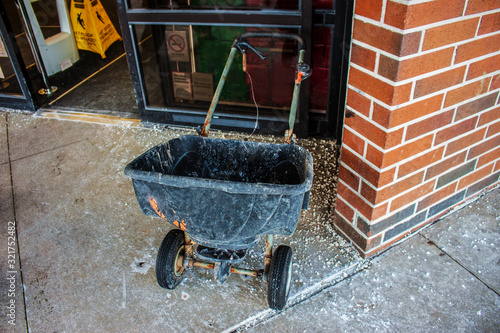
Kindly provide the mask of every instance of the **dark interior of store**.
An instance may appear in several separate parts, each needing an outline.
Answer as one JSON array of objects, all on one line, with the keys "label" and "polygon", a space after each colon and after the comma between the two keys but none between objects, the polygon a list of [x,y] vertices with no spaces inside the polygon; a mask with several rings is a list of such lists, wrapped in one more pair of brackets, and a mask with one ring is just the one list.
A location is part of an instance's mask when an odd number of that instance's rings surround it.
[{"label": "dark interior of store", "polygon": [[[86,28],[74,8],[92,7],[92,15],[97,12],[94,6],[102,6],[106,17],[102,22],[112,27],[118,38],[105,47],[101,54],[78,47],[79,59],[44,77],[28,34],[22,12],[15,1],[2,1],[4,12],[3,18],[8,24],[7,32],[14,34],[19,66],[24,68],[36,109],[106,114],[123,118],[137,118],[143,122],[188,125],[202,122],[220,78],[234,40],[243,33],[253,32],[295,34],[304,36],[307,47],[307,62],[312,70],[312,76],[302,84],[296,127],[297,135],[304,137],[310,135],[333,136],[341,129],[342,99],[346,74],[342,71],[348,50],[344,46],[336,52],[330,47],[338,38],[340,46],[345,45],[346,34],[340,30],[334,30],[334,21],[344,19],[333,1],[229,0],[65,0],[76,37],[79,27]],[[247,53],[244,71],[242,54],[237,51],[216,109],[226,120],[216,119],[224,129],[238,129],[251,132],[257,119],[267,120],[256,132],[263,134],[280,134],[287,126],[295,79],[299,45],[292,40],[253,38],[250,42],[256,50],[266,56],[265,61],[250,49]],[[63,26],[56,4],[62,0],[25,1],[33,11],[44,39],[56,38]],[[0,54],[0,66],[3,76],[0,93],[20,93],[22,87],[8,58]],[[40,90],[47,86],[56,87],[56,92],[40,95]],[[168,11],[179,13],[181,18],[167,14]],[[158,15],[167,15],[168,19],[161,21]],[[145,21],[135,20],[143,13]],[[268,17],[274,17],[280,22],[274,22]],[[217,14],[225,11],[233,14]]]},{"label": "dark interior of store", "polygon": [[[123,117],[138,117],[137,105],[122,42],[116,40],[106,51],[104,60],[99,54],[84,50],[79,50],[80,59],[69,68],[49,76],[50,85],[57,87],[57,91],[50,95],[35,95],[39,105],[45,108],[80,110],[87,112],[115,113]],[[29,45],[18,10],[13,1],[4,1],[4,5],[7,12],[20,49],[23,60],[35,90],[43,86],[42,80]],[[50,3],[34,2],[32,5],[43,33],[44,37],[48,38],[60,31],[58,13]],[[106,11],[112,23],[119,33],[119,24],[116,9],[116,0],[101,0],[102,5]],[[15,91],[18,84],[13,72],[4,71],[5,78],[3,92]],[[9,66],[2,66],[3,69]]]}]

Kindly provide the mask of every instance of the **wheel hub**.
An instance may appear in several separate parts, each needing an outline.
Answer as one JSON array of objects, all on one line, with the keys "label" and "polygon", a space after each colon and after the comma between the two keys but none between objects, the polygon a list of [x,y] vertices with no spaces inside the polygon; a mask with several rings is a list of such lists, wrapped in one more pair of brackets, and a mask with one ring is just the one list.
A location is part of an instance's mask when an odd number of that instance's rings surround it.
[{"label": "wheel hub", "polygon": [[174,263],[175,263],[174,272],[175,276],[179,277],[180,276],[184,273],[185,269],[183,265],[185,250],[184,246],[183,246],[181,247],[180,247],[176,254],[176,255]]}]

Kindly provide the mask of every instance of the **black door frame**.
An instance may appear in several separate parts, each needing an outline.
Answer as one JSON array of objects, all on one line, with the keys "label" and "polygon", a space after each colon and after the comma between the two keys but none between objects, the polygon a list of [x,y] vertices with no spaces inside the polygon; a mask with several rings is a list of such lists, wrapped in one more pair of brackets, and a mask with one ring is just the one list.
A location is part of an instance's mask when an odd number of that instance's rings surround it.
[{"label": "black door frame", "polygon": [[332,30],[330,60],[330,64],[328,98],[326,114],[327,128],[324,134],[335,138],[340,145],[342,138],[347,90],[347,83],[350,57],[351,41],[354,7],[354,0],[334,0],[334,13]]},{"label": "black door frame", "polygon": [[33,89],[19,48],[15,39],[15,36],[3,3],[0,0],[0,34],[1,36],[10,61],[12,65],[17,79],[21,89],[22,94],[4,94],[0,93],[0,106],[8,108],[35,112],[38,107],[37,103],[33,96]]},{"label": "black door frame", "polygon": [[[327,108],[325,114],[308,114],[308,80],[304,81],[301,102],[297,119],[296,130],[299,136],[318,135],[336,138],[340,142],[342,133],[347,87],[347,79],[350,51],[351,30],[354,0],[334,0],[333,9],[312,10],[312,0],[300,0],[300,10],[296,11],[273,10],[255,11],[249,15],[236,10],[223,10],[216,13],[210,10],[186,11],[131,9],[129,0],[117,0],[118,11],[124,43],[141,119],[146,123],[166,123],[175,124],[171,114],[185,114],[194,120],[190,122],[176,122],[180,125],[193,125],[205,114],[206,109],[193,114],[191,110],[146,108],[143,76],[140,72],[138,52],[133,28],[134,24],[150,24],[154,25],[175,24],[207,24],[235,26],[254,26],[293,27],[301,29],[301,33],[305,38],[310,56],[312,28],[332,28]],[[0,32],[23,94],[0,94],[0,105],[7,108],[36,111],[39,107],[34,96],[34,91],[4,7],[0,0]],[[241,125],[253,128],[254,116],[228,115],[219,114],[219,120],[222,129],[241,129]],[[269,118],[269,122],[276,121]]]},{"label": "black door frame", "polygon": [[[203,124],[207,109],[191,110],[170,107],[161,109],[148,106],[143,73],[141,73],[138,46],[134,31],[134,25],[207,25],[245,27],[265,27],[298,29],[301,35],[306,42],[307,57],[306,62],[310,62],[312,25],[312,0],[299,0],[299,10],[265,10],[245,12],[238,10],[194,10],[132,9],[129,0],[117,0],[118,10],[124,43],[141,119],[145,123],[160,123],[191,126]],[[217,113],[218,118],[213,121],[213,128],[246,131],[254,130],[255,115]],[[294,131],[298,136],[305,137],[308,131],[308,101],[309,85],[307,79],[301,90],[300,104]],[[288,120],[282,117],[263,117],[258,120],[262,128],[272,128],[283,134],[287,126]],[[275,126],[278,122],[281,126]]]},{"label": "black door frame", "polygon": [[[299,11],[270,10],[245,13],[232,10],[220,10],[216,12],[209,10],[161,10],[131,9],[129,0],[117,0],[120,22],[130,69],[141,117],[144,122],[189,125],[193,124],[174,121],[172,115],[176,112],[192,112],[185,110],[172,108],[160,111],[156,109],[147,107],[146,95],[144,90],[145,84],[140,70],[138,52],[133,27],[136,24],[206,24],[234,26],[259,26],[266,25],[274,27],[287,27],[298,28],[306,41],[308,54],[310,57],[312,28],[331,28],[330,68],[328,82],[328,100],[325,114],[309,114],[308,96],[309,88],[307,79],[300,99],[299,114],[297,118],[296,130],[299,136],[316,135],[332,137],[341,142],[347,87],[347,80],[349,61],[354,0],[334,0],[333,9],[312,10],[312,0],[300,0]],[[253,125],[253,117],[231,116],[226,114],[219,117],[220,128],[245,130],[240,126],[244,123]],[[200,110],[199,115],[193,115],[198,122],[202,122],[203,115],[207,110]],[[278,119],[268,119],[272,122]]]}]

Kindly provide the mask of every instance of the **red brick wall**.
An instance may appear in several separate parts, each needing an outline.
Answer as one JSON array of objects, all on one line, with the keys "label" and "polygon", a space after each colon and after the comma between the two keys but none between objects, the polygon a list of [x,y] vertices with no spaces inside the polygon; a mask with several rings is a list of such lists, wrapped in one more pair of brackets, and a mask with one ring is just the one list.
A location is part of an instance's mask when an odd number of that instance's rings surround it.
[{"label": "red brick wall", "polygon": [[338,230],[354,243],[363,255],[368,256],[380,251],[411,232],[434,220],[465,200],[498,183],[500,172],[500,0],[356,0],[355,7],[345,124],[343,138],[335,223]]}]

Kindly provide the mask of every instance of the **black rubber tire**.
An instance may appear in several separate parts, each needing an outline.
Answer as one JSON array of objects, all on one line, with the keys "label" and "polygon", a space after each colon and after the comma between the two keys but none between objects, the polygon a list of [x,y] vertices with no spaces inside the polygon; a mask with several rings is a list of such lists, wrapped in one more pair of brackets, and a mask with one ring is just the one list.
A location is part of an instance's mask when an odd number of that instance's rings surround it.
[{"label": "black rubber tire", "polygon": [[167,234],[163,240],[158,252],[156,263],[156,275],[158,284],[163,288],[169,289],[173,289],[180,284],[183,279],[184,270],[182,269],[176,272],[176,262],[178,255],[184,251],[185,237],[184,232],[180,230],[174,229]]},{"label": "black rubber tire", "polygon": [[272,260],[268,277],[268,304],[271,309],[276,310],[281,310],[285,307],[287,303],[291,280],[292,270],[292,249],[288,246],[280,245],[275,251]]}]

